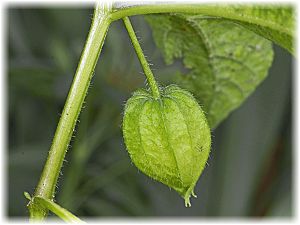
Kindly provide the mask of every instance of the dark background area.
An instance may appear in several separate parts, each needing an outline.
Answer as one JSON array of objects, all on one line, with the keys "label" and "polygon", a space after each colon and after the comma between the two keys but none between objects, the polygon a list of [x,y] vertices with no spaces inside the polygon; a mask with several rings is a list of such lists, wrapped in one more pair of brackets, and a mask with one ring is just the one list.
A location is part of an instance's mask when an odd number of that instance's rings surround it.
[{"label": "dark background area", "polygon": [[[81,217],[150,216],[175,216],[216,217],[291,217],[293,213],[293,181],[292,122],[292,58],[287,51],[274,45],[275,57],[267,78],[247,100],[213,131],[213,145],[208,163],[195,189],[198,199],[192,199],[192,208],[185,208],[183,199],[174,191],[142,174],[131,162],[125,148],[120,129],[124,104],[134,90],[144,86],[145,80],[140,66],[123,24],[119,21],[111,24],[80,118],[59,181],[56,200],[61,205]],[[8,182],[6,204],[8,217],[27,216],[27,201],[23,195],[24,190],[32,194],[37,183],[51,143],[89,28],[93,11],[87,8],[14,8],[7,8],[7,44],[8,126],[7,166]],[[155,46],[150,29],[142,16],[132,17],[133,24],[150,63],[159,83],[169,84],[172,77],[178,70],[183,70],[180,60],[171,66],[165,65],[160,52]]]}]

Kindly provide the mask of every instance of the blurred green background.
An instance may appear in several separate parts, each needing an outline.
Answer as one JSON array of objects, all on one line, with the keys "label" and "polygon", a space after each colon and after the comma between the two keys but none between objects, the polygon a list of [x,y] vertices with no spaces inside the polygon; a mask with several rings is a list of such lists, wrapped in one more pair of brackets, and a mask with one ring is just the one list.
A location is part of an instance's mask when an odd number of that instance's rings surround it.
[{"label": "blurred green background", "polygon": [[[132,91],[144,86],[145,80],[140,66],[123,24],[119,21],[113,23],[109,30],[78,124],[59,180],[56,201],[80,217],[151,216],[235,217],[293,217],[293,168],[292,135],[292,57],[284,49],[274,46],[275,54],[274,62],[266,79],[238,110],[234,111],[213,133],[213,145],[208,164],[195,189],[198,199],[192,199],[192,208],[185,208],[183,199],[174,191],[142,174],[131,162],[125,148],[120,129],[124,104]],[[6,9],[8,52],[7,69],[8,101],[8,177],[7,216],[12,217],[27,216],[26,201],[23,195],[24,190],[32,193],[37,183],[51,143],[89,28],[93,12],[91,8],[68,8],[64,7],[54,8],[21,7],[13,6]],[[160,83],[167,85],[178,70],[184,70],[180,61],[170,66],[165,66],[161,53],[154,44],[149,27],[142,16],[136,16],[132,21],[157,78]]]}]

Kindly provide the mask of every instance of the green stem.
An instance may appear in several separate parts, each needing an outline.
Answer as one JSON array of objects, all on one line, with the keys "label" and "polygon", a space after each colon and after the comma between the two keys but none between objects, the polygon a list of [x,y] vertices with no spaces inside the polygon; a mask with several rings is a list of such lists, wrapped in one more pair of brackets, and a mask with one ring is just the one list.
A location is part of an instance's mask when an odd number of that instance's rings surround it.
[{"label": "green stem", "polygon": [[135,34],[134,30],[128,17],[124,17],[123,20],[126,28],[131,39],[131,41],[135,49],[137,55],[139,59],[147,79],[149,85],[151,89],[153,97],[157,100],[160,96],[159,90],[153,74],[146,59],[144,55],[141,47]]},{"label": "green stem", "polygon": [[71,223],[85,223],[73,214],[59,205],[52,201],[48,199],[45,199],[40,197],[36,197],[35,196],[34,201],[41,206],[43,206],[51,211],[55,214],[60,218],[66,222]]},{"label": "green stem", "polygon": [[[68,146],[72,136],[84,100],[94,71],[95,66],[101,51],[106,35],[109,26],[111,22],[111,4],[100,2],[96,6],[92,23],[87,40],[78,65],[73,82],[71,87],[58,125],[55,134],[49,153],[38,184],[35,190],[33,198],[38,196],[47,199],[52,200],[54,197],[55,189],[58,178]],[[37,205],[32,200],[29,205],[30,216],[31,220],[41,220],[47,216],[48,210]]]},{"label": "green stem", "polygon": [[208,5],[202,4],[189,4],[175,3],[171,4],[167,3],[162,3],[158,4],[156,3],[138,4],[134,3],[131,5],[126,6],[128,7],[124,7],[116,8],[111,17],[113,21],[114,20],[117,20],[128,16],[139,15],[151,14],[164,13],[176,13],[197,14],[206,14],[207,16],[207,12],[211,12],[212,7]]},{"label": "green stem", "polygon": [[[242,14],[238,13],[233,9],[224,9],[224,6],[216,4],[186,4],[181,2],[175,3],[158,3],[152,2],[148,3],[144,3],[140,4],[135,3],[129,4],[125,7],[115,8],[110,18],[114,21],[129,16],[150,14],[167,13],[173,13],[196,14],[200,14],[210,16],[221,17],[229,19],[236,20],[244,22],[249,22],[249,17]],[[278,30],[289,35],[293,35],[292,31],[287,27],[283,27],[282,25],[257,17],[253,16],[251,19],[252,23],[273,29]]]}]

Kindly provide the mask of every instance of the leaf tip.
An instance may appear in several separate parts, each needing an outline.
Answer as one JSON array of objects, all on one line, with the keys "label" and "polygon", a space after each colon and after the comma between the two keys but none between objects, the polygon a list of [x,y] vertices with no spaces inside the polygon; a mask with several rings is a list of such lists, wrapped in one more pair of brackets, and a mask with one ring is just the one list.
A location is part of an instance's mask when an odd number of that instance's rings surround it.
[{"label": "leaf tip", "polygon": [[25,198],[29,200],[30,202],[32,198],[31,197],[29,193],[25,191],[23,194],[24,194]]}]

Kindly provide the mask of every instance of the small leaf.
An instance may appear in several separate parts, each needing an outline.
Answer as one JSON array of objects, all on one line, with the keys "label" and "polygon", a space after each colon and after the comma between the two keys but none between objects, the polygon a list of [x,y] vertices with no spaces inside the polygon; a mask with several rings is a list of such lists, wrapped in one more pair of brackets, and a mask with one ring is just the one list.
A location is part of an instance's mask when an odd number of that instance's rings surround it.
[{"label": "small leaf", "polygon": [[24,194],[25,198],[29,200],[30,201],[31,201],[31,197],[29,193],[28,192],[24,192]]},{"label": "small leaf", "polygon": [[216,127],[229,113],[240,105],[255,89],[266,77],[273,58],[272,46],[271,42],[244,28],[230,21],[219,18],[206,16],[178,15],[151,15],[146,17],[153,30],[153,34],[156,44],[162,51],[167,64],[171,64],[175,58],[182,58],[184,64],[190,71],[186,74],[177,75],[176,82],[193,93],[201,103],[203,109],[206,113],[210,127]]},{"label": "small leaf", "polygon": [[191,206],[189,199],[191,195],[196,196],[193,191],[196,184],[205,166],[209,155],[211,142],[210,130],[207,123],[205,116],[199,105],[190,93],[174,85],[170,85],[161,91],[161,97],[158,99],[153,98],[150,92],[143,89],[136,91],[126,104],[123,122],[123,133],[127,149],[134,164],[144,173],[154,179],[174,189],[184,198],[186,207]]}]

